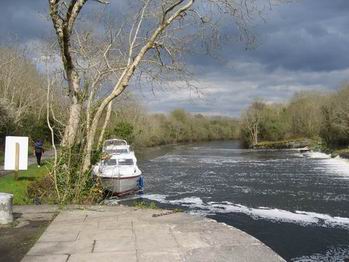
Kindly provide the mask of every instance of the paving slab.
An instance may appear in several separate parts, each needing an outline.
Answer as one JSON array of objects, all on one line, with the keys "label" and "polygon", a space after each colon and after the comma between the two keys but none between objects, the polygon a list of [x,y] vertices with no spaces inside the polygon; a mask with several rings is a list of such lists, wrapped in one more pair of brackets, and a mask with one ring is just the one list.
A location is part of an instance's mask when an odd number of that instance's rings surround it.
[{"label": "paving slab", "polygon": [[100,253],[80,254],[74,254],[70,256],[68,261],[71,262],[123,262],[135,262],[137,261],[137,257],[135,252],[109,252],[105,253]]},{"label": "paving slab", "polygon": [[104,240],[119,240],[124,237],[132,236],[133,232],[132,233],[132,229],[119,229],[115,227],[117,229],[102,230],[88,229],[81,231],[79,235],[78,234],[78,239],[85,239]]},{"label": "paving slab", "polygon": [[30,250],[27,254],[30,255],[35,255],[39,256],[57,254],[62,254],[62,255],[66,254],[71,255],[69,254],[86,253],[91,253],[93,249],[94,241],[92,240],[67,241],[63,242],[61,241],[57,242],[51,241],[40,241],[40,238],[39,240]]},{"label": "paving slab", "polygon": [[44,234],[40,237],[40,241],[43,242],[71,242],[77,240],[78,236],[79,236],[79,232],[75,231],[76,232],[68,231],[61,232],[59,231],[55,232],[47,231],[43,233]]},{"label": "paving slab", "polygon": [[23,259],[24,262],[31,261],[152,261],[235,261],[262,262],[285,261],[263,243],[251,236],[233,227],[203,217],[190,215],[185,213],[174,213],[164,210],[138,209],[124,206],[90,206],[88,207],[70,207],[59,214]]},{"label": "paving slab", "polygon": [[26,255],[22,261],[23,262],[44,262],[48,261],[55,262],[66,262],[68,258],[68,255],[44,255],[40,256],[34,255]]},{"label": "paving slab", "polygon": [[177,262],[182,261],[184,260],[183,255],[182,255],[178,252],[153,252],[155,251],[151,252],[143,253],[139,254],[139,261],[148,262],[164,262],[162,261],[171,262]]}]

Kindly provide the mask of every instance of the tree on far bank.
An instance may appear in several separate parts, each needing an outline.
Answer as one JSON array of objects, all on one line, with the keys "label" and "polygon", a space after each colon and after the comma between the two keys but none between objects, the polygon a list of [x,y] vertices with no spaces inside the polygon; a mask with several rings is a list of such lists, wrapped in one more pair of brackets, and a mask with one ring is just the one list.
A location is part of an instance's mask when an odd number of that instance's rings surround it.
[{"label": "tree on far bank", "polygon": [[248,133],[244,135],[247,136],[247,139],[252,147],[258,144],[259,138],[260,129],[262,122],[263,118],[263,114],[266,107],[265,103],[262,102],[257,100],[252,103],[247,109],[247,110],[242,113],[241,118],[241,125],[242,129],[246,131]]}]

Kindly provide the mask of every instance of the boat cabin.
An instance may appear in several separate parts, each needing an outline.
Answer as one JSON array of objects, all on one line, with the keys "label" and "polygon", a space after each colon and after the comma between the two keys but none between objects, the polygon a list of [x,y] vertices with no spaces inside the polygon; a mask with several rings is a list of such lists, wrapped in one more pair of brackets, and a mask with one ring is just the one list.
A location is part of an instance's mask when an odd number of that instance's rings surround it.
[{"label": "boat cabin", "polygon": [[125,140],[117,139],[109,139],[104,142],[103,148],[103,152],[110,154],[125,154],[130,153],[130,147]]}]

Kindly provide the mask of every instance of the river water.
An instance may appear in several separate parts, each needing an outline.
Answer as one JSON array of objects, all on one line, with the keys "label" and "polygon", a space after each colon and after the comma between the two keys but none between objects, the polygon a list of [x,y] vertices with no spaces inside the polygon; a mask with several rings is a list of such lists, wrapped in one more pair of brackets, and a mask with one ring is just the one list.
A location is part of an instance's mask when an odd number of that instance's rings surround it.
[{"label": "river water", "polygon": [[265,243],[288,261],[349,261],[349,161],[340,159],[332,159],[321,153],[313,153],[301,154],[296,150],[255,150],[241,149],[238,142],[212,142],[200,144],[184,145],[166,148],[165,152],[160,151],[154,156],[138,161],[145,177],[145,190],[144,199],[155,201],[161,207],[180,207],[188,212],[209,217],[221,222],[234,226],[252,235]]}]

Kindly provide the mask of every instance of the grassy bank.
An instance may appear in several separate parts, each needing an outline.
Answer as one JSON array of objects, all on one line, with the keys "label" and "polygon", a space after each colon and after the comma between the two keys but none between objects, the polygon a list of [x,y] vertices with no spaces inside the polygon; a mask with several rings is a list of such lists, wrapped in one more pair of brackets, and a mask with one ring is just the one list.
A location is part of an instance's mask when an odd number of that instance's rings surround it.
[{"label": "grassy bank", "polygon": [[14,180],[14,174],[7,175],[0,178],[0,192],[11,193],[14,195],[14,205],[32,204],[32,200],[28,197],[27,192],[28,185],[32,182],[36,181],[44,176],[48,173],[48,169],[44,166],[39,168],[35,165],[28,166],[28,170],[19,172],[18,180]]},{"label": "grassy bank", "polygon": [[284,140],[274,141],[262,141],[255,145],[254,148],[259,149],[283,149],[300,148],[308,146],[308,147],[312,147],[312,146],[317,144],[318,143],[314,140],[309,139],[305,138],[299,138],[295,139]]}]

